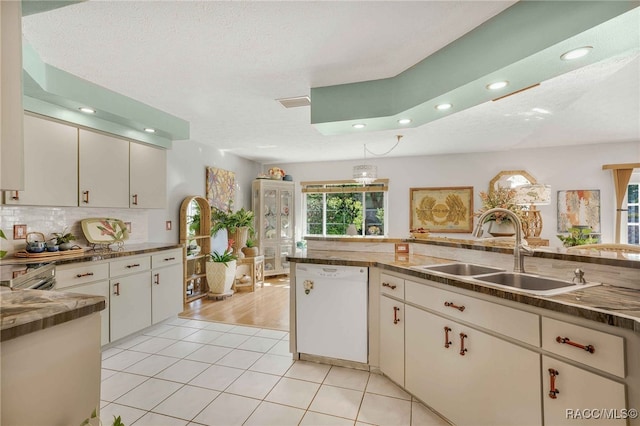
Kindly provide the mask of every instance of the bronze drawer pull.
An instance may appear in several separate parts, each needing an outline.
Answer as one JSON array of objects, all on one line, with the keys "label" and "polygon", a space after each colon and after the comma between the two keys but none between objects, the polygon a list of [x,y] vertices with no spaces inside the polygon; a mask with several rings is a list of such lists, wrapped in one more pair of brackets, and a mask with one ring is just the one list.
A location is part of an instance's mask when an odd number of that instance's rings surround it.
[{"label": "bronze drawer pull", "polygon": [[393,307],[394,313],[394,324],[396,324],[401,321],[400,320],[397,316],[398,313],[400,309],[400,308],[395,306]]},{"label": "bronze drawer pull", "polygon": [[445,342],[444,346],[445,348],[449,348],[452,343],[449,339],[449,335],[448,334],[452,329],[446,326],[444,327],[445,335]]},{"label": "bronze drawer pull", "polygon": [[126,268],[132,268],[142,266],[139,264],[133,264],[129,265],[126,265]]},{"label": "bronze drawer pull", "polygon": [[464,339],[468,337],[465,333],[460,333],[461,348],[459,354],[462,356],[464,356],[467,351],[467,350],[464,346]]},{"label": "bronze drawer pull", "polygon": [[557,370],[550,368],[548,370],[550,377],[550,390],[548,395],[551,399],[555,399],[557,398],[557,394],[559,394],[559,390],[555,387],[555,377],[559,375],[559,373]]},{"label": "bronze drawer pull", "polygon": [[92,276],[95,274],[92,272],[87,272],[89,273],[80,274],[76,274],[77,279],[78,278],[81,278],[87,276]]},{"label": "bronze drawer pull", "polygon": [[586,345],[579,344],[570,340],[570,338],[566,337],[557,336],[556,339],[557,342],[563,344],[567,344],[584,350],[592,354],[595,352],[595,347],[592,345]]},{"label": "bronze drawer pull", "polygon": [[14,200],[18,201],[19,199],[19,191],[15,190],[17,191],[13,191],[14,193],[14,194],[11,198]]},{"label": "bronze drawer pull", "polygon": [[164,258],[164,261],[171,261],[176,259],[175,257],[172,257],[168,258]]},{"label": "bronze drawer pull", "polygon": [[444,306],[449,307],[451,307],[457,309],[461,312],[462,312],[465,310],[465,306],[464,305],[460,306],[453,304],[455,303],[449,302],[444,302]]},{"label": "bronze drawer pull", "polygon": [[395,290],[397,286],[396,285],[384,282],[382,284],[383,287],[388,287],[392,290]]}]

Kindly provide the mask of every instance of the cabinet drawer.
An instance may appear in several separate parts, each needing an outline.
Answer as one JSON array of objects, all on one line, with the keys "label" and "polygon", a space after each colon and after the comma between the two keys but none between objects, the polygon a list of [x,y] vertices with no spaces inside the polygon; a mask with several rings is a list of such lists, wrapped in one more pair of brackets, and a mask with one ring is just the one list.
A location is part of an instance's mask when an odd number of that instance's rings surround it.
[{"label": "cabinet drawer", "polygon": [[538,315],[452,292],[427,285],[405,280],[405,301],[485,328],[535,346],[540,346],[539,319]]},{"label": "cabinet drawer", "polygon": [[[542,317],[542,346],[545,350],[610,373],[624,379],[625,375],[624,348],[624,338],[584,327],[548,318]],[[575,345],[584,346],[584,349],[580,347]]]},{"label": "cabinet drawer", "polygon": [[126,257],[121,260],[110,261],[110,275],[112,278],[115,277],[125,275],[142,271],[150,269],[150,256],[139,256],[137,257]]},{"label": "cabinet drawer", "polygon": [[155,269],[156,268],[181,263],[183,254],[182,249],[175,249],[162,252],[151,256],[151,267]]},{"label": "cabinet drawer", "polygon": [[382,273],[380,276],[380,289],[382,294],[385,294],[402,299],[404,299],[405,294],[404,285],[404,279]]},{"label": "cabinet drawer", "polygon": [[59,289],[87,283],[109,278],[109,267],[108,263],[103,263],[85,262],[87,263],[61,265],[56,267],[56,288]]}]

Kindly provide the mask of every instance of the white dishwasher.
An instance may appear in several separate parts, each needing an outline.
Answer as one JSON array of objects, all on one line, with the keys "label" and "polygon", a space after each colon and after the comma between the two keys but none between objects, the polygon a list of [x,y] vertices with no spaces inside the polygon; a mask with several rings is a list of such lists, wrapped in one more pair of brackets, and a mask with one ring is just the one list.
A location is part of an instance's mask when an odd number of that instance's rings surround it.
[{"label": "white dishwasher", "polygon": [[365,363],[368,361],[368,329],[367,325],[368,297],[368,267],[322,265],[297,263],[295,272],[296,282],[296,332],[297,352]]}]

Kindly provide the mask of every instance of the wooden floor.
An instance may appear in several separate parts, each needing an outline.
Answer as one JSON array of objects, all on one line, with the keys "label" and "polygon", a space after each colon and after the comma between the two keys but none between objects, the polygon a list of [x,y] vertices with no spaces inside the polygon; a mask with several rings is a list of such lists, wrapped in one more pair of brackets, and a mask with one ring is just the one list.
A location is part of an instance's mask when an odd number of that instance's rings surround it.
[{"label": "wooden floor", "polygon": [[189,303],[179,317],[184,318],[206,320],[260,327],[285,331],[289,331],[289,276],[277,276],[268,278],[262,288],[258,286],[255,292],[243,289],[229,297],[219,300],[203,298]]}]

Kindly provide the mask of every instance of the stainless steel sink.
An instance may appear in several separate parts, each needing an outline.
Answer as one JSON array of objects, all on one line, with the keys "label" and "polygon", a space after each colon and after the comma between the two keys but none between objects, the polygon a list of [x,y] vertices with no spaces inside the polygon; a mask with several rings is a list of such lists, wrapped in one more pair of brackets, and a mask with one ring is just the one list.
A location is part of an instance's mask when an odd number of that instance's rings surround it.
[{"label": "stainless steel sink", "polygon": [[566,281],[558,279],[539,276],[536,275],[505,272],[475,276],[474,279],[481,281],[536,294],[543,295],[553,295],[600,285],[599,283],[576,284],[570,281]]},{"label": "stainless steel sink", "polygon": [[460,276],[471,276],[506,271],[503,269],[497,268],[465,263],[450,263],[448,264],[443,264],[424,266],[420,266],[418,269]]}]

